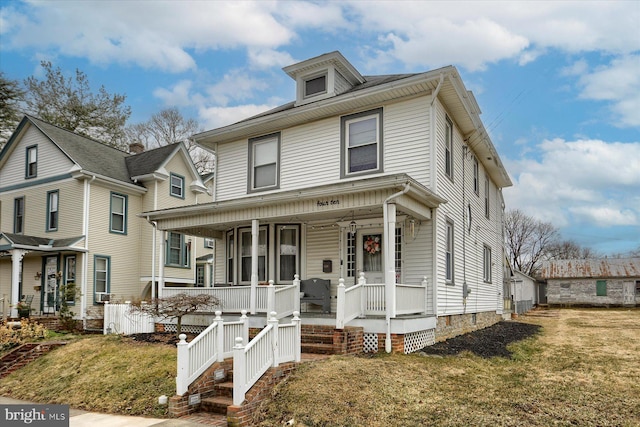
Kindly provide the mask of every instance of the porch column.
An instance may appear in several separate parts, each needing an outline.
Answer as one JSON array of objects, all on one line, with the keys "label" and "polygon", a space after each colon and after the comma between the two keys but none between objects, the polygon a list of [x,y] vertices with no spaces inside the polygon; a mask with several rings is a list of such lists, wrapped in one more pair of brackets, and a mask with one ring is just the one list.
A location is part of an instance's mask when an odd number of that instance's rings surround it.
[{"label": "porch column", "polygon": [[21,262],[24,256],[29,251],[17,249],[13,249],[11,252],[12,265],[11,284],[11,303],[12,307],[11,312],[11,317],[17,318],[18,316],[17,305],[20,300],[19,288],[20,272]]},{"label": "porch column", "polygon": [[385,350],[388,354],[392,351],[391,340],[391,318],[396,317],[395,296],[395,247],[396,206],[395,203],[385,203],[383,206],[384,234],[383,239],[383,248],[385,272],[385,316],[387,332],[385,342]]},{"label": "porch column", "polygon": [[256,219],[252,219],[252,241],[251,254],[251,279],[250,302],[250,310],[251,314],[256,314],[257,298],[258,272],[258,257],[259,235],[259,221]]}]

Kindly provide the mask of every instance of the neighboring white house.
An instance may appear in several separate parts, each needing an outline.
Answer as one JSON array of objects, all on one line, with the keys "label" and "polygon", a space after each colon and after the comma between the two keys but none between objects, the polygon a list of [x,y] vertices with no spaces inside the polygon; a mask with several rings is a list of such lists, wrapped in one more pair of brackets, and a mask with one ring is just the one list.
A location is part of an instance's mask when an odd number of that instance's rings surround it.
[{"label": "neighboring white house", "polygon": [[[512,183],[481,121],[479,107],[472,93],[466,89],[456,69],[451,66],[423,73],[363,76],[338,52],[332,52],[283,68],[296,83],[296,100],[240,122],[194,135],[197,143],[216,153],[216,172],[212,203],[150,211],[143,214],[165,231],[174,231],[215,239],[215,285],[251,290],[251,308],[255,307],[259,284],[272,279],[277,285],[293,284],[294,277],[330,279],[332,313],[341,312],[363,273],[367,289],[361,293],[362,307],[346,324],[364,327],[365,341],[377,346],[376,335],[389,352],[392,341],[400,336],[409,350],[498,321],[503,310],[503,189]],[[337,320],[320,314],[320,305],[302,315],[303,323],[334,324]],[[343,301],[340,279],[344,280],[347,298]]]},{"label": "neighboring white house", "polygon": [[[26,115],[0,153],[0,294],[6,297],[5,314],[17,316],[15,307],[22,296],[33,296],[32,307],[35,313],[55,313],[60,307],[59,288],[62,284],[75,283],[82,295],[70,301],[78,319],[100,318],[102,305],[106,300],[150,298],[157,291],[152,283],[168,286],[187,286],[212,284],[206,281],[213,249],[201,239],[178,233],[160,233],[144,218],[139,216],[140,212],[212,201],[205,185],[196,170],[184,144],[174,144],[147,151],[128,153],[52,125]],[[205,280],[198,282],[201,272]],[[14,308],[7,313],[10,304]]]}]

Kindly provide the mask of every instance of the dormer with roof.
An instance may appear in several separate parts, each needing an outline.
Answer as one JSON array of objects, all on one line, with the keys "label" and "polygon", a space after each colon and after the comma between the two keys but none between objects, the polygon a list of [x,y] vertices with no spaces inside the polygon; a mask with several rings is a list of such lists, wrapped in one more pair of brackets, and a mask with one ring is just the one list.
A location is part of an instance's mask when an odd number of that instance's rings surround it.
[{"label": "dormer with roof", "polygon": [[296,101],[294,105],[298,106],[339,95],[349,90],[355,86],[365,82],[364,78],[344,57],[340,52],[334,51],[294,64],[283,69],[290,77],[296,81]]}]

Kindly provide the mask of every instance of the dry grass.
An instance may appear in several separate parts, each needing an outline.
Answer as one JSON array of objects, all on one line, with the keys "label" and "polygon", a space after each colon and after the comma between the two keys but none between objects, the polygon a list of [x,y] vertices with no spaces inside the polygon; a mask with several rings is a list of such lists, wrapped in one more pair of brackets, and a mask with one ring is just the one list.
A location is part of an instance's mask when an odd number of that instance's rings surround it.
[{"label": "dry grass", "polygon": [[157,404],[157,397],[164,394],[168,396],[175,394],[176,357],[176,347],[163,345],[133,344],[128,340],[113,336],[91,336],[68,344],[40,358],[3,379],[0,385],[0,395],[42,403],[68,404],[74,408],[103,412],[133,415],[162,416],[166,415],[166,407],[162,407]]},{"label": "dry grass", "polygon": [[544,326],[542,335],[511,345],[515,357],[511,360],[496,358],[485,360],[467,353],[459,357],[383,356],[368,358],[337,357],[305,366],[275,391],[273,402],[263,410],[263,426],[279,425],[293,418],[299,426],[573,426],[640,426],[640,310],[551,310],[538,315],[524,316],[520,320]]}]

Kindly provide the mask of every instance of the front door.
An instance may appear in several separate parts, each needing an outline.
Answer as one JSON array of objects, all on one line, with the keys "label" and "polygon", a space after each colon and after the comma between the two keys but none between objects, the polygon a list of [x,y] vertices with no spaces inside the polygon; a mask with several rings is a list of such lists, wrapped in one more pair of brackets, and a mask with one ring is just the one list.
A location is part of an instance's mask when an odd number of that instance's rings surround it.
[{"label": "front door", "polygon": [[623,305],[628,306],[635,306],[636,303],[635,298],[635,284],[631,280],[627,282],[623,282]]},{"label": "front door", "polygon": [[43,313],[55,313],[56,309],[58,289],[58,277],[57,272],[58,264],[58,260],[56,256],[45,257],[44,278],[44,286],[42,298],[43,309]]},{"label": "front door", "polygon": [[367,283],[384,283],[384,276],[383,237],[383,233],[382,229],[364,229],[358,231],[357,235],[356,252],[357,268],[358,272],[364,272]]}]

